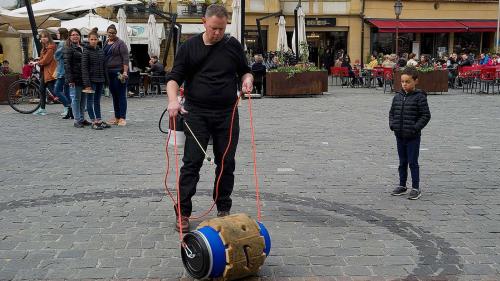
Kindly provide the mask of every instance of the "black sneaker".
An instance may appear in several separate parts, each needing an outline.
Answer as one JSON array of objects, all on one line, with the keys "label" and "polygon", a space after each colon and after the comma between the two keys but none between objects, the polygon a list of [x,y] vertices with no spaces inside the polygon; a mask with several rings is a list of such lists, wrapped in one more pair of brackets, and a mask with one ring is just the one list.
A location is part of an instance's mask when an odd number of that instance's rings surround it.
[{"label": "black sneaker", "polygon": [[105,129],[100,125],[102,124],[95,123],[93,124],[92,124],[91,128],[95,130],[101,130]]},{"label": "black sneaker", "polygon": [[82,123],[84,126],[88,126],[92,125],[92,123],[86,120],[83,120]]},{"label": "black sneaker", "polygon": [[416,200],[420,198],[421,196],[421,191],[418,189],[412,189],[408,197],[409,200]]},{"label": "black sneaker", "polygon": [[406,187],[403,186],[399,186],[397,187],[392,191],[391,195],[396,196],[400,196],[406,194],[407,194],[408,190]]}]

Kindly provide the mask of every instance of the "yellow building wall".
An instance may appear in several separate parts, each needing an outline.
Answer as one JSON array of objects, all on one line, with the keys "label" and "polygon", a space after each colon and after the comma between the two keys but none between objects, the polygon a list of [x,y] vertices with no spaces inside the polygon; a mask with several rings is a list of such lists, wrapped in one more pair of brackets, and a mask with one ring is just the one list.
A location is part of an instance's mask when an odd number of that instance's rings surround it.
[{"label": "yellow building wall", "polygon": [[3,48],[3,59],[9,61],[10,67],[14,72],[22,73],[21,72],[23,64],[23,59],[21,49],[21,38],[4,38],[0,37],[0,43]]},{"label": "yellow building wall", "polygon": [[[403,9],[400,18],[403,19],[493,19],[497,20],[498,2],[494,3],[482,3],[438,2],[437,9],[433,8],[435,7],[434,2],[413,2],[403,1]],[[365,14],[367,18],[386,18],[395,19],[394,8],[394,1],[366,1],[365,8]]]}]

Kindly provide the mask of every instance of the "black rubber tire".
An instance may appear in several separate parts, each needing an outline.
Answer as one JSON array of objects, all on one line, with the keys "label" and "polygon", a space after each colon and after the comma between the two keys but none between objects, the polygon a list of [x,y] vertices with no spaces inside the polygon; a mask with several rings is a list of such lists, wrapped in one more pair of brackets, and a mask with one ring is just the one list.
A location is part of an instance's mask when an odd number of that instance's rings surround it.
[{"label": "black rubber tire", "polygon": [[[39,85],[35,83],[30,82],[26,80],[21,79],[16,81],[9,86],[8,91],[8,102],[11,107],[16,111],[20,113],[26,114],[30,114],[34,112],[40,108],[40,92]],[[30,99],[38,99],[38,103],[30,103]],[[18,102],[21,97],[21,102],[21,103]],[[21,107],[21,104],[25,106]]]}]

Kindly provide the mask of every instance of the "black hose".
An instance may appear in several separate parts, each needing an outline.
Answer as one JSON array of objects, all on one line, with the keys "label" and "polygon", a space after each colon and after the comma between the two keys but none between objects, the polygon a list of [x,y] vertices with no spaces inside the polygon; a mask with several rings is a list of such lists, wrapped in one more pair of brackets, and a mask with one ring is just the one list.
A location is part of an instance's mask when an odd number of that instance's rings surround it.
[{"label": "black hose", "polygon": [[[158,124],[160,132],[161,132],[168,135],[169,134],[168,131],[164,131],[161,126],[161,123],[165,115],[168,111],[168,108],[166,108],[161,115],[160,120],[159,118],[159,122]],[[170,126],[169,127],[170,129]]]}]

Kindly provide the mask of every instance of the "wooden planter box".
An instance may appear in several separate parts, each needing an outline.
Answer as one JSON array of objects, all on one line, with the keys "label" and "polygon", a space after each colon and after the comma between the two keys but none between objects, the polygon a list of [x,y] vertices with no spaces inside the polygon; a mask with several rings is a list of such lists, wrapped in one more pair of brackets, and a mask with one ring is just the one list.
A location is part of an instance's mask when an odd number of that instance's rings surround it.
[{"label": "wooden planter box", "polygon": [[8,104],[8,98],[7,93],[8,95],[8,89],[10,85],[14,82],[19,79],[19,75],[9,75],[5,76],[0,76],[0,104]]},{"label": "wooden planter box", "polygon": [[[418,83],[416,87],[427,92],[448,92],[448,70],[436,70],[429,72],[420,72],[419,74]],[[394,75],[394,87],[393,85],[395,91],[399,91],[401,88],[401,83],[400,79],[401,75],[398,70]]]},{"label": "wooden planter box", "polygon": [[288,73],[280,72],[266,72],[266,96],[288,96],[311,95],[324,94],[322,93],[328,91],[328,75],[327,71],[315,71],[311,72],[298,73],[288,79]]}]

